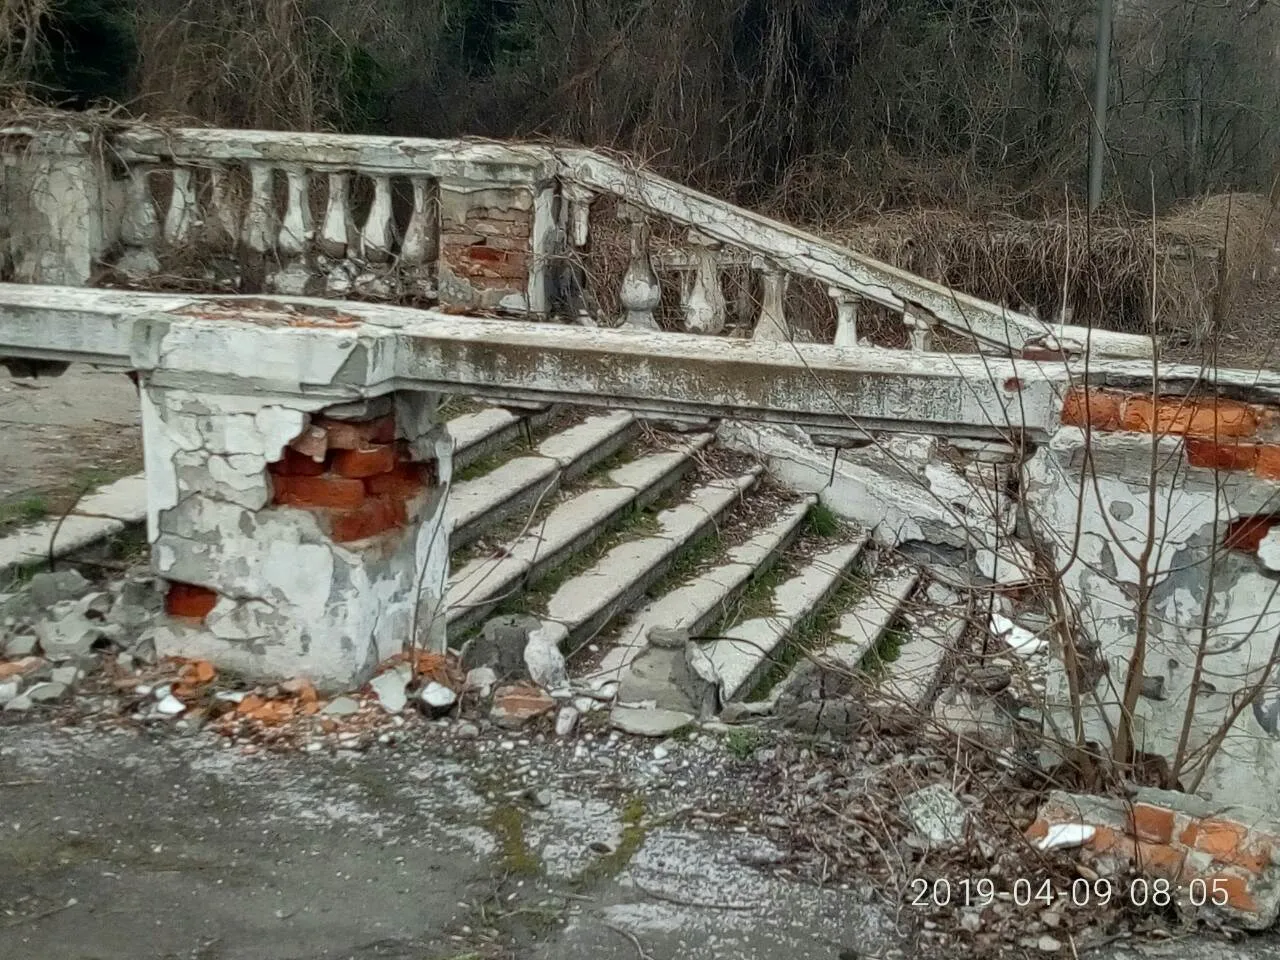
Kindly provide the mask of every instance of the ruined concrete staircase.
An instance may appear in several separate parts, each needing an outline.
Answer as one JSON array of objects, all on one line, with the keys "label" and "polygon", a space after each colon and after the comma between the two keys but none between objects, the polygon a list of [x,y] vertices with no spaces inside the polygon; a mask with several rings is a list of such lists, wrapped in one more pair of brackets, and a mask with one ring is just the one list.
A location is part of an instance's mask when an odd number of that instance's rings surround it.
[{"label": "ruined concrete staircase", "polygon": [[[507,612],[527,613],[563,626],[563,648],[576,681],[612,693],[655,627],[681,628],[700,641],[719,677],[722,703],[751,701],[748,710],[768,711],[797,676],[799,664],[816,657],[834,669],[859,672],[885,639],[900,621],[921,581],[917,569],[898,568],[871,575],[859,571],[872,550],[867,533],[824,518],[822,536],[810,522],[817,500],[785,493],[769,483],[762,467],[716,450],[713,433],[673,434],[653,430],[626,413],[521,412],[489,407],[463,413],[448,422],[455,441],[455,482],[450,497],[452,567],[447,590],[450,643],[457,647],[491,615]],[[945,647],[927,621],[920,637],[911,635],[898,652],[909,673],[887,670],[880,686],[918,698],[936,669]]]}]

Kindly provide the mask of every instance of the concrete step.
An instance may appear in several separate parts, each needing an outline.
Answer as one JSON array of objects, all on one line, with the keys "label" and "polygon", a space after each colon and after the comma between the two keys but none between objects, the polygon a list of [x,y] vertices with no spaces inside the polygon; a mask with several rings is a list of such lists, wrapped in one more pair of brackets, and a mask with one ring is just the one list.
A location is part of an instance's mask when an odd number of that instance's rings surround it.
[{"label": "concrete step", "polygon": [[451,488],[446,508],[450,534],[450,550],[457,550],[469,545],[485,532],[512,516],[529,510],[553,494],[562,483],[571,481],[618,451],[636,432],[636,420],[630,413],[623,411],[593,417],[543,440],[532,454],[515,458],[476,478],[455,483]]},{"label": "concrete step", "polygon": [[763,468],[758,467],[743,476],[713,481],[692,491],[684,501],[658,514],[655,519],[660,532],[618,544],[589,569],[562,584],[547,602],[545,619],[559,622],[567,628],[571,647],[584,642],[631,604],[663,576],[683,551],[703,536],[712,532],[721,518],[757,483]]},{"label": "concrete step", "polygon": [[618,642],[608,651],[597,669],[584,679],[597,685],[620,680],[633,659],[646,648],[648,631],[653,627],[684,628],[696,637],[726,614],[731,605],[753,579],[767,570],[798,535],[808,511],[816,501],[816,497],[808,497],[784,507],[773,521],[742,543],[730,548],[720,562],[645,605],[629,617],[620,632]]},{"label": "concrete step", "polygon": [[918,585],[920,577],[919,570],[914,570],[888,579],[877,580],[866,595],[844,614],[832,629],[832,642],[814,655],[814,659],[826,667],[854,672],[858,670],[863,659],[899,615],[906,601]]},{"label": "concrete step", "polygon": [[959,610],[946,610],[913,625],[908,638],[901,646],[898,657],[885,665],[885,672],[872,699],[872,706],[881,712],[905,709],[917,712],[926,710],[936,694],[940,674],[949,653],[956,650],[967,623],[962,606]]},{"label": "concrete step", "polygon": [[447,591],[448,607],[447,622],[454,639],[481,623],[496,606],[564,562],[570,555],[592,543],[631,511],[642,509],[679,481],[692,464],[694,455],[710,443],[711,437],[701,437],[660,453],[650,454],[607,472],[607,485],[593,487],[561,502],[523,535],[490,555],[473,560],[450,574]]},{"label": "concrete step", "polygon": [[796,575],[777,585],[772,594],[773,614],[745,621],[725,631],[724,636],[706,645],[706,651],[721,678],[721,698],[723,702],[744,698],[768,671],[776,654],[799,624],[818,610],[841,585],[865,546],[868,536],[864,531],[851,540],[839,543],[819,552],[805,564]]}]

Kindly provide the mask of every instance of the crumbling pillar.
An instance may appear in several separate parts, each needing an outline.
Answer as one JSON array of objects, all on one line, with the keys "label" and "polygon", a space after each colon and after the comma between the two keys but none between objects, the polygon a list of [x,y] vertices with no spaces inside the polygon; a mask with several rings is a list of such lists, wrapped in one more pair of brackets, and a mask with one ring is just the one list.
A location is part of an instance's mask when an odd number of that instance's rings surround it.
[{"label": "crumbling pillar", "polygon": [[265,680],[304,676],[327,688],[349,687],[364,680],[376,663],[416,642],[418,648],[443,650],[448,533],[443,527],[445,493],[450,473],[451,441],[435,418],[436,396],[420,393],[400,393],[334,406],[332,400],[283,395],[224,396],[155,386],[144,377],[141,384],[148,491],[148,532],[155,571],[170,582],[165,618],[156,633],[158,654],[208,658],[222,668]]}]

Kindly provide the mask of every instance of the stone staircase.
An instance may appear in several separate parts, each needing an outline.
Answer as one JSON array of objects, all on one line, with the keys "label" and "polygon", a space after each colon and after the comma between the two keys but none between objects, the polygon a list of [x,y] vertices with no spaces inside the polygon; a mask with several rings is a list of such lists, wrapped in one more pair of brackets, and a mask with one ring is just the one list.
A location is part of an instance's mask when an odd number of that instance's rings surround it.
[{"label": "stone staircase", "polygon": [[726,716],[768,712],[794,714],[807,727],[805,703],[830,698],[814,677],[841,677],[839,696],[869,702],[902,698],[922,704],[959,632],[936,626],[937,610],[921,614],[922,573],[881,555],[866,532],[836,518],[813,498],[782,489],[752,457],[717,446],[714,432],[674,433],[622,412],[600,413],[557,409],[531,411],[467,408],[448,419],[455,442],[454,484],[448,507],[452,524],[447,616],[452,646],[459,647],[493,615],[524,614],[552,625],[575,685],[613,700],[654,629],[688,633],[715,674],[716,701]]}]

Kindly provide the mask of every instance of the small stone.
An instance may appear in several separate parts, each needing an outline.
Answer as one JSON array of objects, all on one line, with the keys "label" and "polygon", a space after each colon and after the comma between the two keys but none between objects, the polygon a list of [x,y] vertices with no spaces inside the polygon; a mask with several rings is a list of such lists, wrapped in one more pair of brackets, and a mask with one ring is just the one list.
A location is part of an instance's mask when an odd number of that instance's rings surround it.
[{"label": "small stone", "polygon": [[466,675],[465,688],[466,692],[474,692],[482,699],[488,699],[498,681],[498,675],[493,667],[484,666],[471,669]]},{"label": "small stone", "polygon": [[658,744],[653,748],[652,755],[655,760],[662,761],[668,758],[670,754],[669,748],[663,744]]},{"label": "small stone", "polygon": [[475,739],[479,737],[480,733],[480,729],[476,724],[469,722],[461,722],[454,729],[455,736],[459,739]]},{"label": "small stone", "polygon": [[422,688],[418,695],[419,700],[432,716],[440,716],[452,709],[457,701],[457,695],[452,689],[435,681],[431,681]]},{"label": "small stone", "polygon": [[411,669],[405,664],[377,675],[370,682],[370,686],[382,709],[390,714],[399,714],[409,702],[406,687],[411,675]]},{"label": "small stone", "polygon": [[5,703],[3,708],[5,711],[20,712],[28,710],[32,707],[32,702],[28,695],[24,694],[19,694]]},{"label": "small stone", "polygon": [[1045,953],[1056,953],[1062,950],[1063,944],[1058,940],[1050,936],[1046,935],[1039,938],[1036,944],[1037,949]]},{"label": "small stone", "polygon": [[331,716],[350,716],[359,711],[359,703],[353,698],[346,696],[340,696],[333,699],[322,708],[321,714]]},{"label": "small stone", "polygon": [[666,649],[676,649],[683,650],[690,640],[689,630],[680,628],[671,628],[660,626],[654,626],[647,631],[646,638],[649,644],[655,647]]},{"label": "small stone", "polygon": [[48,610],[59,602],[78,599],[88,593],[92,588],[92,584],[75,569],[67,569],[58,571],[37,573],[31,579],[27,588],[28,597],[38,610]]},{"label": "small stone", "polygon": [[560,649],[560,644],[567,636],[567,629],[562,625],[553,621],[542,621],[536,630],[531,631],[524,652],[524,661],[529,676],[535,684],[547,691],[558,691],[568,689],[569,681],[564,657]]},{"label": "small stone", "polygon": [[555,708],[557,702],[541,690],[526,684],[501,687],[495,693],[490,718],[496,725],[504,729],[517,729],[531,720],[543,715]]},{"label": "small stone", "polygon": [[580,714],[579,710],[575,706],[567,705],[561,707],[556,719],[555,732],[558,737],[567,737],[572,733],[577,724]]},{"label": "small stone", "polygon": [[610,719],[613,726],[626,733],[639,736],[667,737],[693,724],[697,718],[692,714],[679,711],[657,708],[631,707],[615,706],[611,712]]},{"label": "small stone", "polygon": [[980,914],[973,911],[966,911],[961,915],[960,922],[961,929],[967,932],[976,933],[981,929],[982,923]]},{"label": "small stone", "polygon": [[14,659],[34,655],[38,648],[38,640],[33,634],[21,634],[10,639],[4,646],[4,657]]},{"label": "small stone", "polygon": [[599,706],[599,702],[590,697],[582,696],[573,698],[572,705],[580,714],[584,715],[593,711]]},{"label": "small stone", "polygon": [[51,680],[55,682],[70,686],[85,676],[83,671],[79,667],[72,665],[54,668],[51,672]]},{"label": "small stone", "polygon": [[967,820],[967,811],[952,791],[943,784],[933,784],[904,797],[903,804],[903,814],[918,834],[934,844],[956,843],[963,839]]},{"label": "small stone", "polygon": [[186,710],[186,705],[170,693],[164,697],[158,701],[154,709],[159,714],[166,716],[176,716],[182,713]]},{"label": "small stone", "polygon": [[4,681],[0,681],[0,705],[1,707],[20,695],[22,687],[22,681],[18,678],[12,678]]},{"label": "small stone", "polygon": [[37,703],[51,702],[59,699],[68,691],[65,683],[49,681],[32,686],[25,694],[32,702]]}]

